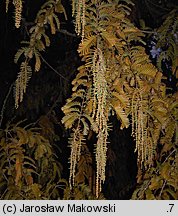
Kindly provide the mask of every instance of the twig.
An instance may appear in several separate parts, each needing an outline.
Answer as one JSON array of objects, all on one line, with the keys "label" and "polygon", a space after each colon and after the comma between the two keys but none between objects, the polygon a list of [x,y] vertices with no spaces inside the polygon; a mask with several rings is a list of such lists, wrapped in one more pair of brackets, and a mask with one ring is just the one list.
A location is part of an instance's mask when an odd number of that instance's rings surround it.
[{"label": "twig", "polygon": [[145,30],[140,30],[141,32],[151,34],[156,34],[158,32]]},{"label": "twig", "polygon": [[162,187],[159,195],[159,199],[161,199],[161,195],[165,186],[167,182],[166,180],[165,180]]},{"label": "twig", "polygon": [[171,153],[170,151],[170,153],[163,162],[162,164],[164,164],[168,159],[176,150],[175,148]]},{"label": "twig", "polygon": [[62,75],[49,64],[40,53],[40,56],[44,63],[50,68],[57,74],[65,80],[67,81],[69,80]]},{"label": "twig", "polygon": [[6,189],[3,193],[0,198],[0,200],[2,200],[4,195],[5,195],[8,190],[8,188],[6,188]]},{"label": "twig", "polygon": [[[171,152],[170,153],[162,163],[162,166],[169,158],[176,150],[177,149],[175,149]],[[158,169],[154,172],[157,174],[159,173],[160,169],[161,168],[156,168]]]},{"label": "twig", "polygon": [[12,88],[14,84],[14,82],[13,82],[10,87],[6,96],[1,110],[0,117],[0,127],[1,127],[3,119],[5,109],[7,101],[11,92]]},{"label": "twig", "polygon": [[75,34],[71,33],[66,30],[61,30],[63,29],[59,30],[58,31],[58,32],[69,36],[72,37],[77,37],[75,38],[79,37]]},{"label": "twig", "polygon": [[57,102],[58,104],[60,97],[60,93],[57,98],[53,104],[50,108],[48,112],[47,111],[46,116],[48,116],[53,110],[57,105]]},{"label": "twig", "polygon": [[144,195],[145,190],[146,191],[149,186],[150,182],[151,184],[151,179],[149,180],[148,181],[146,185],[142,190],[141,192],[142,192],[140,196],[139,194],[139,198],[141,195],[141,200]]}]

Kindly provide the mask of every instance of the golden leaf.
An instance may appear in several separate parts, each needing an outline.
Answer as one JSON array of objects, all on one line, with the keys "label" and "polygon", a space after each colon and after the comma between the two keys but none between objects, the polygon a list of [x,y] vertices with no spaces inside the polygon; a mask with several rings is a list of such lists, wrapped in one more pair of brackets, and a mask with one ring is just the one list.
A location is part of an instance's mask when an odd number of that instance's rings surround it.
[{"label": "golden leaf", "polygon": [[92,45],[96,43],[96,35],[92,35],[87,37],[83,40],[83,41],[79,46],[78,52],[82,54],[80,55],[85,55],[89,53],[90,50]]},{"label": "golden leaf", "polygon": [[117,40],[117,38],[112,34],[106,31],[103,31],[101,34],[103,38],[106,42],[107,43],[109,48],[115,45]]},{"label": "golden leaf", "polygon": [[154,176],[151,180],[151,184],[149,185],[149,189],[152,190],[159,189],[161,186],[162,185],[160,176]]},{"label": "golden leaf", "polygon": [[166,180],[169,180],[170,179],[170,175],[171,167],[169,163],[167,162],[168,163],[164,163],[162,166],[160,173],[162,177]]},{"label": "golden leaf", "polygon": [[116,113],[119,120],[121,120],[121,129],[125,128],[123,127],[128,128],[129,126],[129,120],[124,110],[123,110],[118,102],[113,101],[111,102],[114,109]]},{"label": "golden leaf", "polygon": [[27,185],[32,185],[33,183],[33,179],[31,175],[26,175],[25,178]]},{"label": "golden leaf", "polygon": [[17,155],[16,158],[15,168],[16,172],[15,181],[15,183],[17,186],[19,182],[22,177],[22,163],[20,155]]},{"label": "golden leaf", "polygon": [[35,183],[36,184],[32,184],[31,187],[33,193],[36,198],[39,199],[41,196],[40,186],[39,185]]}]

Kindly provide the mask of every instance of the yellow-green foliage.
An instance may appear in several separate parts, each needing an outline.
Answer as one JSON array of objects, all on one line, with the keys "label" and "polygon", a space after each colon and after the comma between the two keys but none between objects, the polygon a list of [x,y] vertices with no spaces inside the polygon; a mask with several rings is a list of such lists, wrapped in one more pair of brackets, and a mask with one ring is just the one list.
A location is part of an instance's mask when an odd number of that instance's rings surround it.
[{"label": "yellow-green foliage", "polygon": [[178,110],[178,96],[176,92],[174,95],[165,97],[164,101],[162,101],[162,107],[160,107],[160,101],[154,101],[156,110],[155,109],[155,114],[159,116],[161,112],[162,118],[160,124],[161,130],[157,127],[152,127],[152,131],[153,129],[157,130],[157,137],[159,137],[159,143],[161,144],[160,149],[159,158],[157,154],[157,159],[154,166],[142,174],[143,173],[138,173],[138,185],[131,199],[178,199],[178,177],[177,179],[178,173],[178,154],[177,150],[178,148],[177,144],[176,123],[178,120],[178,114],[177,116]]},{"label": "yellow-green foliage", "polygon": [[46,138],[42,135],[44,128],[35,128],[27,126],[22,127],[18,124],[9,126],[4,130],[0,130],[0,159],[1,163],[0,170],[0,199],[59,199],[62,197],[59,188],[65,188],[68,183],[61,179],[61,174],[62,168],[56,157],[53,152],[52,143]]},{"label": "yellow-green foliage", "polygon": [[[32,59],[35,58],[35,62],[34,71],[38,72],[40,70],[41,66],[41,59],[40,52],[45,51],[46,47],[50,46],[50,40],[48,34],[47,36],[45,25],[49,25],[51,30],[51,34],[55,34],[56,32],[60,27],[60,22],[57,13],[64,13],[65,15],[65,11],[61,3],[61,0],[49,0],[42,6],[38,13],[35,21],[35,25],[29,30],[30,36],[30,41],[28,42],[23,42],[27,45],[18,50],[16,54],[14,60],[16,64],[21,57],[23,59],[20,67],[20,71],[17,78],[15,88],[15,107],[18,108],[20,102],[22,102],[24,93],[26,92],[26,88],[29,80],[31,78],[32,70],[31,66],[29,64]],[[22,0],[17,0],[20,1]]]},{"label": "yellow-green foliage", "polygon": [[76,165],[80,158],[81,147],[85,136],[89,128],[95,132],[97,137],[96,149],[95,151],[97,168],[96,175],[96,195],[97,197],[101,189],[101,184],[105,179],[105,172],[108,130],[108,116],[113,109],[121,123],[121,129],[126,128],[130,125],[130,121],[129,116],[131,116],[132,135],[135,139],[138,156],[138,165],[139,171],[144,170],[148,170],[152,167],[157,156],[157,146],[160,141],[160,136],[163,143],[165,144],[164,138],[171,140],[175,132],[176,118],[172,115],[170,109],[175,111],[177,104],[173,103],[175,96],[166,96],[166,87],[162,81],[162,73],[154,67],[145,51],[143,39],[144,35],[140,30],[133,25],[127,17],[131,11],[128,5],[132,3],[129,1],[109,1],[93,0],[85,3],[85,19],[84,36],[79,46],[78,51],[85,63],[79,70],[77,77],[73,80],[73,93],[71,97],[63,108],[64,115],[63,122],[66,128],[72,128],[73,134],[70,140],[71,146],[71,173],[70,177],[74,181]]},{"label": "yellow-green foliage", "polygon": [[[79,170],[78,174],[75,180],[75,188],[71,191],[67,181],[61,178],[62,172],[62,167],[59,161],[60,159],[54,152],[53,146],[56,139],[56,135],[54,129],[54,122],[47,116],[41,116],[38,122],[40,127],[33,127],[31,125],[26,125],[24,121],[13,125],[9,125],[6,129],[0,131],[0,159],[1,163],[0,170],[0,199],[48,199],[96,199],[91,187],[92,181],[91,177],[93,169],[92,166],[91,156],[86,146],[82,146],[82,156],[78,165],[77,166]],[[84,184],[84,180],[86,177],[90,183],[89,186]],[[105,199],[102,195],[98,199]],[[25,124],[25,127],[20,126]]]},{"label": "yellow-green foliage", "polygon": [[[62,120],[66,129],[71,129],[71,135],[69,142],[71,146],[70,167],[70,188],[76,189],[75,182],[81,183],[82,175],[76,175],[76,170],[80,168],[81,153],[89,132],[91,130],[95,133],[97,138],[95,151],[96,169],[95,191],[98,198],[102,184],[105,180],[105,171],[109,124],[109,115],[114,113],[121,122],[121,129],[125,128],[132,127],[132,135],[136,144],[135,150],[138,155],[137,159],[138,167],[138,183],[140,184],[133,195],[133,199],[158,199],[177,198],[177,147],[175,139],[177,112],[177,94],[171,95],[166,95],[166,87],[162,80],[162,74],[151,62],[144,48],[144,33],[133,25],[128,17],[130,13],[130,6],[134,4],[129,0],[73,0],[72,3],[75,20],[76,32],[83,37],[77,51],[84,62],[83,66],[79,66],[78,73],[72,83],[73,84],[72,95],[66,102],[62,109],[65,115]],[[38,14],[34,25],[30,30],[30,41],[18,51],[15,57],[15,63],[22,57],[21,69],[16,81],[15,98],[16,108],[22,100],[28,81],[31,76],[32,70],[29,63],[34,56],[35,64],[34,70],[39,72],[41,65],[40,52],[45,50],[45,47],[50,45],[50,40],[45,31],[45,25],[49,24],[52,34],[55,34],[59,27],[59,20],[56,14],[65,12],[59,0],[53,1],[49,0],[43,5]],[[34,155],[34,160],[29,161],[25,158],[21,138],[18,134],[20,130],[23,135],[23,141],[28,148],[32,148],[29,139],[28,130],[14,126],[13,133],[9,132],[11,136],[1,140],[1,149],[3,161],[2,165],[4,174],[1,181],[7,183],[4,178],[8,175],[13,176],[12,181],[15,179],[16,186],[13,184],[7,188],[11,191],[19,189],[21,181],[26,181],[24,171],[27,167],[22,170],[22,164],[27,161],[32,170],[36,173],[35,161],[42,159]],[[176,32],[176,24],[175,11],[173,11],[166,20],[162,27],[158,31],[158,35],[161,35],[158,41],[158,46],[167,43],[168,47],[166,54],[166,58],[172,59],[173,69],[177,68],[177,49],[174,40],[169,32]],[[39,141],[35,149],[40,149],[41,155],[47,154],[49,159],[51,154],[49,144],[43,136],[32,132],[33,136],[37,136]],[[12,154],[13,174],[8,174],[6,167],[8,163],[6,152],[6,148],[14,144],[14,140],[17,144],[17,150],[13,149]],[[31,198],[39,198],[38,193],[47,198],[40,190],[39,182],[30,184],[35,188],[27,191],[37,191],[34,197],[30,195]],[[66,198],[70,197],[69,188],[66,188]],[[81,189],[86,194],[90,196],[90,192],[86,192],[85,187]],[[18,198],[22,196],[13,197],[11,192],[7,197]],[[159,66],[163,58],[158,58]],[[15,24],[19,26],[19,19],[17,19]],[[3,197],[7,196],[6,190]],[[82,198],[80,192],[78,197]],[[7,143],[7,138],[10,139]]]}]

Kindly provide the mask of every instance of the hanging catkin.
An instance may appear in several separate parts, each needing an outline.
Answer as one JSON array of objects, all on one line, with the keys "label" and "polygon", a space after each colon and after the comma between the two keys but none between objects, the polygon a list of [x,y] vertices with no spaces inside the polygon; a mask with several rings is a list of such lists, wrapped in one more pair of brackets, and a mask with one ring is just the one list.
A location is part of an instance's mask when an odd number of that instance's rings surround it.
[{"label": "hanging catkin", "polygon": [[86,0],[73,0],[72,3],[72,14],[75,18],[75,30],[77,34],[82,36],[82,40],[83,42],[85,31],[85,16],[86,4]]},{"label": "hanging catkin", "polygon": [[22,15],[22,0],[13,0],[13,3],[15,7],[15,27],[17,28],[21,27],[20,26]]},{"label": "hanging catkin", "polygon": [[97,166],[96,177],[96,196],[98,197],[99,193],[101,190],[101,183],[105,181],[105,175],[106,157],[107,147],[108,127],[107,122],[108,118],[107,113],[107,102],[108,88],[106,78],[106,66],[104,58],[101,49],[97,48],[95,51],[93,58],[93,65],[92,69],[93,75],[93,89],[94,105],[95,109],[93,111],[92,117],[94,118],[98,126],[98,131],[96,147],[96,162]]},{"label": "hanging catkin", "polygon": [[144,102],[142,95],[142,93],[140,89],[136,88],[134,93],[133,93],[131,109],[132,113],[132,136],[135,138],[136,144],[135,152],[136,150],[138,153],[137,160],[141,167],[150,167],[153,161],[153,152],[154,148],[153,143],[150,137],[149,124],[148,116],[146,112],[145,114],[144,107],[146,107],[146,99]]}]

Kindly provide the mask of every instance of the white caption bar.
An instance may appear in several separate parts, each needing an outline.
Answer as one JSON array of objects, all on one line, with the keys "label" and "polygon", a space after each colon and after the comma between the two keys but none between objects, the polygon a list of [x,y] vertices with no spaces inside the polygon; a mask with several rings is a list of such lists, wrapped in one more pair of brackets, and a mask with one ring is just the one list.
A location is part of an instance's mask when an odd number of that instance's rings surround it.
[{"label": "white caption bar", "polygon": [[64,216],[68,215],[77,216],[94,216],[92,215],[101,216],[128,216],[132,215],[143,216],[178,216],[178,201],[174,200],[173,201],[169,200],[165,201],[138,201],[130,200],[126,201],[112,200],[113,201],[105,200],[87,200],[89,201],[81,200],[72,200],[68,201],[54,200],[32,200],[28,201],[26,200],[20,201],[0,200],[0,215],[3,216],[31,216],[29,215],[38,216],[58,216],[56,215]]}]

